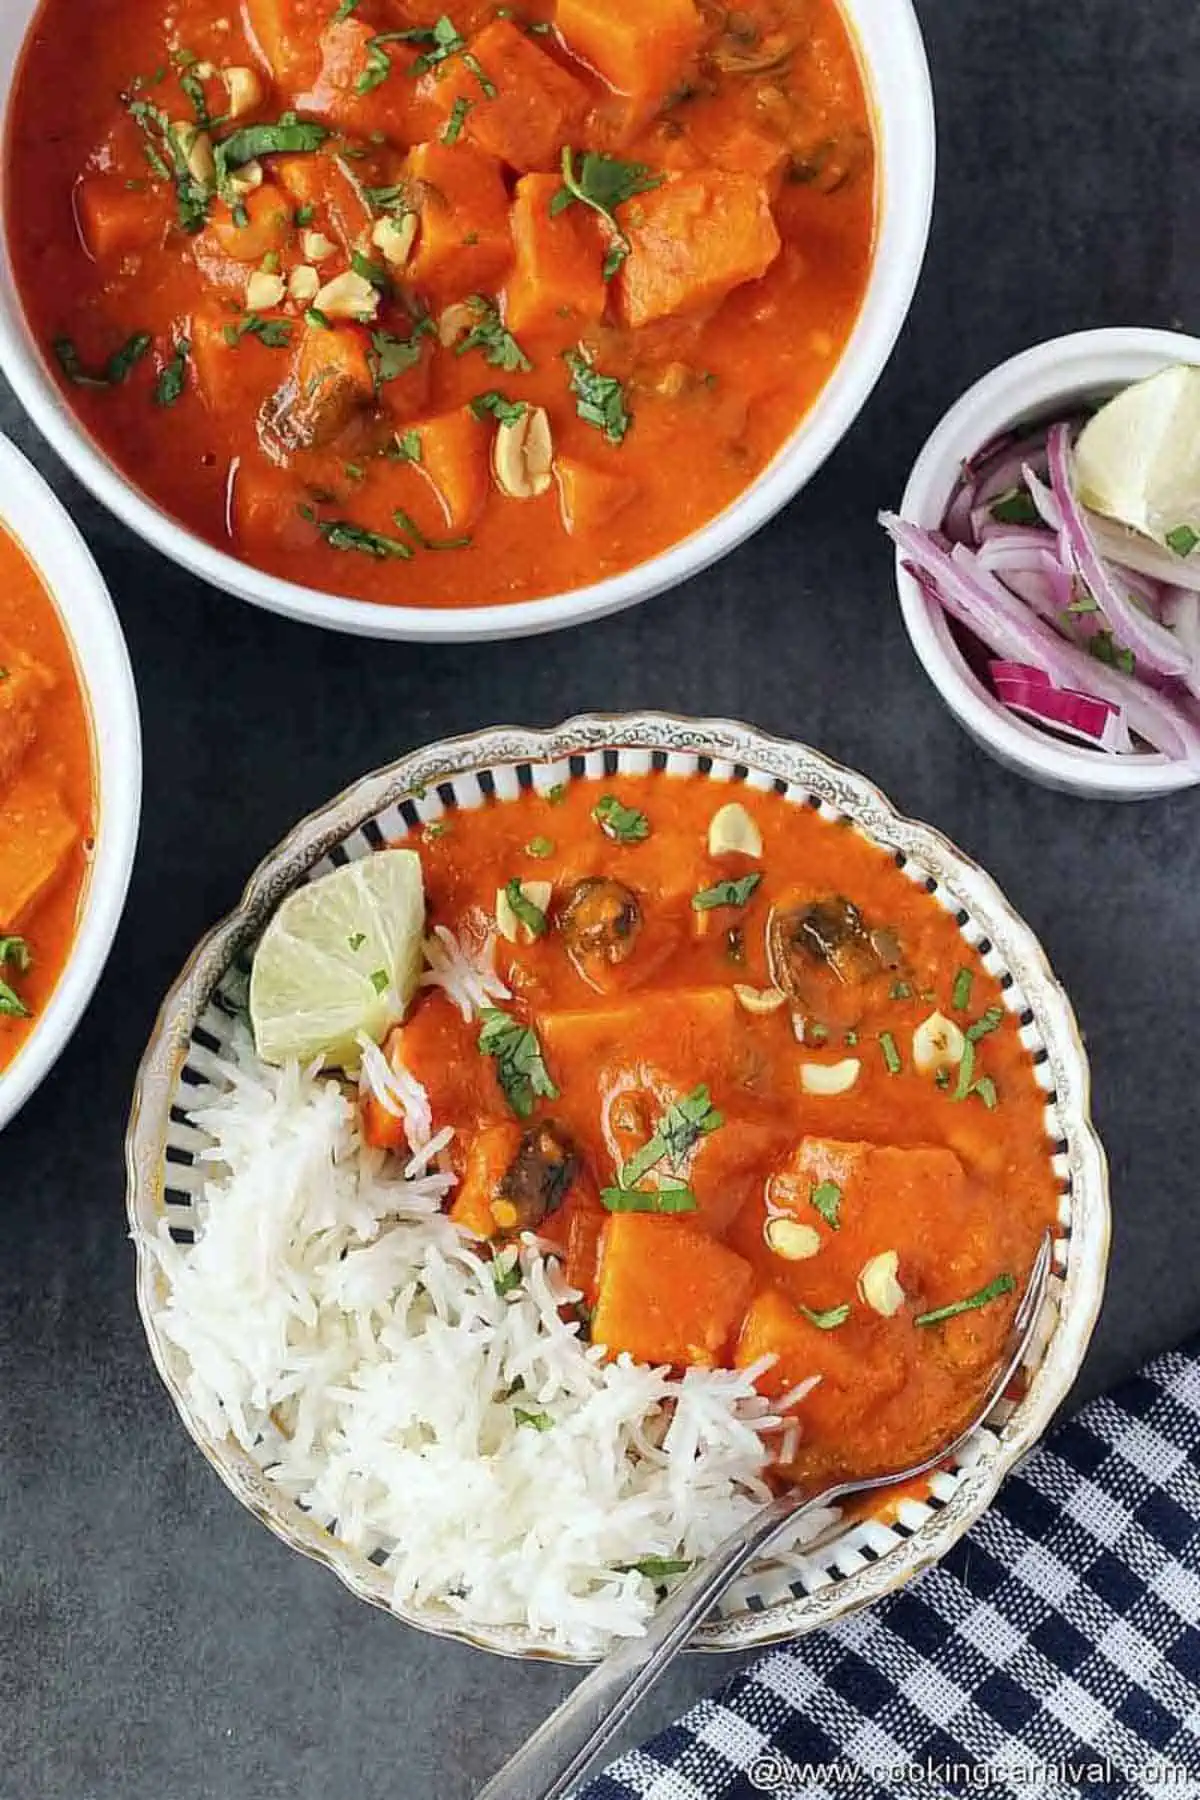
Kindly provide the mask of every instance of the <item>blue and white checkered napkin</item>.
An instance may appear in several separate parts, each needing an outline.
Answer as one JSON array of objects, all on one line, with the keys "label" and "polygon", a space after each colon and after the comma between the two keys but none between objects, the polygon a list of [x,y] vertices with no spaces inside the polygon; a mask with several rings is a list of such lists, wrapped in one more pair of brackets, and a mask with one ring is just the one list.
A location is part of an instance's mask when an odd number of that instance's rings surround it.
[{"label": "blue and white checkered napkin", "polygon": [[1163,1356],[1132,1381],[1058,1429],[1006,1483],[996,1504],[945,1560],[891,1600],[767,1655],[653,1741],[625,1756],[585,1790],[584,1800],[800,1800],[930,1800],[930,1796],[987,1793],[1067,1800],[1077,1795],[1164,1800],[1200,1797],[1200,1348]]}]

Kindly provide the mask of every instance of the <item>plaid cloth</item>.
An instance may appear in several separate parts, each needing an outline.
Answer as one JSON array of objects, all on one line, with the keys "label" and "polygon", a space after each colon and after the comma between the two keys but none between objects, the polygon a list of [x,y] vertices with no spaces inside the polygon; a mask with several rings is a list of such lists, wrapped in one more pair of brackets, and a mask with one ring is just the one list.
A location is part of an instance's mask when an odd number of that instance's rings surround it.
[{"label": "plaid cloth", "polygon": [[1200,1352],[1164,1355],[1121,1389],[1062,1426],[1010,1477],[995,1505],[946,1559],[899,1594],[854,1617],[768,1654],[654,1740],[618,1761],[583,1792],[582,1800],[900,1800],[964,1794],[1167,1800],[1200,1795]]}]

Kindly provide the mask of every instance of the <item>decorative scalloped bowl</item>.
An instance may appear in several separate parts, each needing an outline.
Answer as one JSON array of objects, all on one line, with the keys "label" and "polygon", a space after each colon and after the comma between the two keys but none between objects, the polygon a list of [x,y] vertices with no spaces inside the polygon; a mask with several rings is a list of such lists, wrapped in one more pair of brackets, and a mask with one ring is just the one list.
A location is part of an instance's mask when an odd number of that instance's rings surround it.
[{"label": "decorative scalloped bowl", "polygon": [[1106,1163],[1089,1115],[1089,1070],[1072,1009],[1035,938],[987,876],[935,830],[899,816],[872,783],[800,745],[770,738],[743,724],[649,715],[577,718],[551,731],[498,728],[421,749],[355,785],[302,823],[255,872],[237,909],[199,945],[165,1002],[138,1076],[127,1143],[129,1217],[138,1249],[137,1295],[152,1354],[186,1427],[231,1492],[284,1541],[333,1570],[355,1594],[421,1628],[506,1655],[567,1659],[529,1630],[473,1627],[434,1605],[393,1608],[387,1576],[373,1556],[350,1547],[284,1496],[233,1438],[218,1439],[188,1410],[180,1354],[159,1332],[155,1319],[164,1298],[161,1273],[144,1246],[164,1216],[186,1242],[204,1174],[196,1159],[206,1140],[188,1117],[196,1093],[223,1081],[219,1061],[234,1028],[233,986],[267,920],[286,894],[304,881],[407,835],[449,810],[510,801],[525,787],[653,770],[779,793],[790,803],[850,822],[955,916],[963,937],[1001,982],[1045,1094],[1048,1146],[1061,1191],[1050,1298],[1028,1360],[1022,1397],[1004,1401],[953,1464],[930,1477],[923,1493],[880,1499],[870,1512],[842,1520],[801,1552],[775,1555],[734,1586],[694,1641],[703,1650],[747,1649],[821,1627],[893,1590],[942,1556],[988,1505],[1003,1477],[1046,1429],[1079,1369],[1102,1300],[1110,1230]]}]

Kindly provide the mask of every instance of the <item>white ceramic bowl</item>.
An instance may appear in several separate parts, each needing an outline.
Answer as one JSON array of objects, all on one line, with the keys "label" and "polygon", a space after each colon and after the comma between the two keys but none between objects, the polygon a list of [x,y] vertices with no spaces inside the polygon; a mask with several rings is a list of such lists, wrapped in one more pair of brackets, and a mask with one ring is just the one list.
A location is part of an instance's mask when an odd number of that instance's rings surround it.
[{"label": "white ceramic bowl", "polygon": [[72,648],[90,715],[97,817],[94,852],[83,893],[75,940],[66,966],[47,1005],[13,1062],[0,1075],[0,1131],[8,1123],[60,1056],[87,1004],[105,963],[124,904],[135,851],[141,803],[141,750],[137,700],[125,643],[105,583],[75,525],[42,478],[7,439],[0,436],[0,520],[36,566],[52,598]]},{"label": "white ceramic bowl", "polygon": [[[965,394],[937,426],[915,464],[899,509],[905,519],[930,529],[941,525],[964,461],[1012,426],[1051,417],[1066,417],[1171,364],[1200,362],[1200,338],[1160,330],[1114,328],[1083,332],[1048,341],[1000,365]],[[897,583],[905,623],[916,653],[943,700],[969,734],[1002,764],[1044,786],[1090,798],[1126,801],[1167,795],[1200,784],[1200,772],[1152,753],[1117,758],[1063,741],[1005,710],[973,671],[959,649],[944,611],[929,598],[896,557]]]},{"label": "white ceramic bowl", "polygon": [[[957,1458],[899,1501],[881,1495],[867,1517],[839,1522],[799,1555],[781,1545],[730,1588],[693,1642],[701,1649],[745,1649],[820,1628],[893,1590],[943,1555],[989,1504],[1001,1480],[1046,1428],[1078,1373],[1103,1294],[1110,1229],[1106,1163],[1090,1119],[1090,1074],[1073,1012],[1036,939],[987,876],[933,829],[898,816],[872,783],[800,745],[774,739],[737,722],[650,715],[586,716],[545,732],[503,727],[426,747],[361,781],[300,824],[254,873],[237,908],[201,943],[166,998],[138,1076],[127,1142],[129,1220],[138,1255],[137,1297],[155,1363],[190,1434],[232,1493],[288,1544],[333,1570],[359,1597],[386,1609],[394,1600],[380,1557],[386,1545],[352,1547],[337,1536],[336,1524],[292,1503],[263,1471],[271,1446],[248,1455],[231,1436],[216,1435],[189,1402],[186,1359],[158,1324],[166,1287],[161,1266],[148,1247],[163,1223],[187,1241],[207,1169],[200,1157],[209,1141],[189,1115],[227,1079],[221,1065],[244,1000],[246,960],[276,906],[300,883],[419,830],[449,809],[513,802],[523,789],[664,769],[669,775],[710,781],[723,800],[742,783],[851,826],[878,845],[955,917],[963,937],[1000,981],[1045,1096],[1046,1150],[1061,1189],[1050,1294],[1027,1361],[1028,1387],[1019,1401],[1004,1400]],[[450,1610],[431,1601],[394,1608],[407,1623],[508,1655],[558,1656],[548,1640],[530,1630],[466,1625]]]},{"label": "white ceramic bowl", "polygon": [[[882,372],[910,307],[928,236],[934,184],[935,127],[928,67],[911,0],[841,0],[859,44],[875,117],[881,169],[881,197],[873,271],[861,315],[834,375],[797,431],[752,487],[710,524],[649,562],[592,586],[536,600],[468,609],[385,607],[319,592],[256,570],[181,527],[123,477],[78,423],[61,396],[17,304],[2,215],[0,219],[0,364],[35,422],[79,478],[134,532],[185,568],[231,594],[296,619],[373,637],[433,641],[467,641],[529,635],[592,619],[631,606],[683,581],[732,550],[787,503],[807,483],[849,429]],[[0,142],[19,48],[40,0],[4,0],[0,8]]]}]

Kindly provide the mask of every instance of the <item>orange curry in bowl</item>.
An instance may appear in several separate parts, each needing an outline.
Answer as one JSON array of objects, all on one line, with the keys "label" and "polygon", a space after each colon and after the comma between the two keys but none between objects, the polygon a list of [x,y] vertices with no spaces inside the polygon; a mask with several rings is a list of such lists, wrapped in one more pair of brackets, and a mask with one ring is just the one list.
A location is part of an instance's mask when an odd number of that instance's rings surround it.
[{"label": "orange curry in bowl", "polygon": [[68,959],[74,939],[86,874],[94,810],[92,758],[87,708],[69,644],[50,596],[21,546],[0,525],[0,1077],[35,1026]]},{"label": "orange curry in bowl", "polygon": [[[1002,990],[940,902],[855,829],[770,792],[660,774],[589,783],[446,815],[420,845],[431,923],[470,943],[498,930],[498,971],[511,995],[468,1021],[440,986],[425,987],[386,1047],[391,1063],[425,1085],[436,1131],[452,1124],[458,1183],[451,1216],[496,1246],[527,1229],[560,1247],[594,1342],[653,1365],[767,1367],[760,1384],[790,1415],[780,1460],[797,1477],[880,1472],[934,1451],[968,1423],[986,1387],[1058,1196],[1041,1087]],[[403,1122],[369,1089],[364,1104],[367,1139],[406,1154]]]},{"label": "orange curry in bowl", "polygon": [[592,583],[659,553],[711,519],[752,483],[794,431],[834,369],[862,304],[873,252],[877,175],[869,109],[854,45],[834,0],[525,0],[516,8],[478,0],[286,0],[128,0],[102,9],[46,0],[28,41],[11,111],[7,207],[14,268],[27,315],[81,421],[128,478],[196,534],[275,575],[375,602],[451,606],[524,599]]}]

